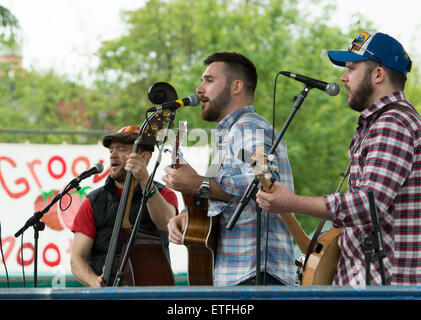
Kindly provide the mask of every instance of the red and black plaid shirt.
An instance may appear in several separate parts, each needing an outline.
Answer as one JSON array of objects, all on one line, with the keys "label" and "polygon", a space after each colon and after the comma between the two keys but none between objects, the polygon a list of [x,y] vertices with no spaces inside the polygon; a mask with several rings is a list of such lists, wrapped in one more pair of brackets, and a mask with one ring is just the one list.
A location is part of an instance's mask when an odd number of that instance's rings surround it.
[{"label": "red and black plaid shirt", "polygon": [[[370,207],[366,191],[372,190],[375,196],[386,256],[383,260],[387,284],[396,285],[421,285],[421,121],[415,114],[395,109],[385,112],[373,121],[380,110],[387,105],[396,103],[416,110],[405,98],[403,91],[397,91],[375,102],[362,112],[359,118],[358,126],[350,146],[349,155],[352,159],[347,190],[344,194],[336,193],[325,197],[325,201],[334,225],[343,228],[339,241],[341,253],[333,285],[365,286],[365,272],[364,251],[361,246],[363,239],[370,235],[371,229]],[[370,267],[371,273],[371,285],[382,285],[378,258],[372,254]],[[364,139],[357,151],[353,152],[354,147],[360,139]]]}]

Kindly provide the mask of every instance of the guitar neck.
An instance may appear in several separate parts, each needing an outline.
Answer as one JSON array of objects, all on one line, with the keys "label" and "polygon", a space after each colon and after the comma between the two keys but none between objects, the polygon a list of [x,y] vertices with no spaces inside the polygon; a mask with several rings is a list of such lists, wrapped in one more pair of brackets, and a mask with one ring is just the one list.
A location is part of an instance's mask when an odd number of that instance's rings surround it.
[{"label": "guitar neck", "polygon": [[284,223],[287,227],[302,253],[306,253],[310,243],[310,239],[301,227],[295,217],[292,213],[280,213],[282,219]]},{"label": "guitar neck", "polygon": [[[292,213],[279,213],[284,223],[290,232],[294,240],[297,244],[301,251],[303,253],[307,252],[307,247],[308,249],[310,243],[310,239],[304,231],[301,226]],[[265,192],[272,193],[274,192],[273,183],[269,180],[265,178],[263,174],[256,175],[257,176]]]}]

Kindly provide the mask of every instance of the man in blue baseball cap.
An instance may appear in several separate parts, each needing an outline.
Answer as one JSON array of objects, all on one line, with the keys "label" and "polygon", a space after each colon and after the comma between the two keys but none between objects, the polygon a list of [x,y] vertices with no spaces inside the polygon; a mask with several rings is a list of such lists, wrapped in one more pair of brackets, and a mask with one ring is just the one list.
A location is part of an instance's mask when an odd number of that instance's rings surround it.
[{"label": "man in blue baseball cap", "polygon": [[376,32],[362,32],[359,36],[352,41],[348,50],[346,51],[328,51],[328,55],[331,61],[336,65],[345,67],[346,62],[350,62],[370,60],[376,62],[380,65],[385,66],[389,68],[405,75],[411,70],[411,60],[401,44],[395,39],[387,34]]},{"label": "man in blue baseball cap", "polygon": [[[333,285],[346,286],[363,286],[367,284],[406,285],[421,285],[421,171],[421,119],[415,108],[406,100],[404,92],[405,83],[412,64],[411,60],[401,44],[394,38],[384,33],[364,31],[352,41],[348,50],[342,51],[328,51],[329,59],[336,65],[347,68],[340,79],[344,83],[349,106],[360,113],[358,125],[349,148],[350,165],[347,189],[344,193],[335,193],[321,197],[307,197],[297,195],[280,183],[275,182],[275,193],[258,192],[256,198],[259,205],[265,210],[272,212],[291,212],[300,213],[325,220],[331,220],[334,227],[342,229],[338,242],[340,250],[339,259],[333,281]],[[373,235],[369,197],[369,191],[373,192],[378,215],[384,256],[380,258],[373,249],[369,255],[362,247],[363,241]],[[366,270],[370,270],[370,275],[366,278]]]},{"label": "man in blue baseball cap", "polygon": [[[368,105],[376,100],[367,101],[368,98],[378,98],[392,91],[396,91],[403,90],[406,82],[406,74],[410,71],[412,64],[411,60],[401,44],[395,39],[386,34],[377,32],[363,32],[352,41],[347,51],[328,51],[328,55],[331,61],[337,66],[347,67],[347,72],[340,78],[344,83],[347,90],[348,102],[351,108],[357,111],[363,111]],[[357,79],[349,81],[347,79],[349,75],[355,75],[354,68],[359,66],[359,72],[365,76],[361,79]],[[372,79],[376,82],[372,86],[370,77],[379,75],[376,71],[380,71],[381,75],[386,74],[387,82],[381,81],[379,84],[378,79]],[[377,94],[373,94],[376,88],[381,90]],[[384,86],[388,81],[393,87]],[[357,87],[350,87],[357,84]],[[383,76],[379,79],[383,80]]]}]

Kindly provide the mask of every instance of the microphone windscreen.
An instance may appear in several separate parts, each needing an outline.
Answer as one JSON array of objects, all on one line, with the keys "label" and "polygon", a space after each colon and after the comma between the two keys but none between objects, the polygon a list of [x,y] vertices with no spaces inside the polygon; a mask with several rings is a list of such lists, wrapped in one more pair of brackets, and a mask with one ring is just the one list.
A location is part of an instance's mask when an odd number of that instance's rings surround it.
[{"label": "microphone windscreen", "polygon": [[190,96],[189,95],[190,104],[188,105],[193,106],[197,106],[200,102],[200,100],[198,96],[194,94]]},{"label": "microphone windscreen", "polygon": [[102,163],[97,163],[96,165],[95,163],[95,167],[97,168],[98,173],[101,173],[103,171],[104,167]]},{"label": "microphone windscreen", "polygon": [[326,87],[325,92],[326,92],[331,96],[336,96],[340,91],[340,87],[335,83],[328,83]]}]

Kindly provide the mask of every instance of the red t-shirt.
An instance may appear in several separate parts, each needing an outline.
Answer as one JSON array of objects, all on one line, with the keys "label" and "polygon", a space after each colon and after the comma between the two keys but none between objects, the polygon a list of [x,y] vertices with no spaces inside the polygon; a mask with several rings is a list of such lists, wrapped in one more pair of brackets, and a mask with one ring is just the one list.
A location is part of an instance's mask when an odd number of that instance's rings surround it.
[{"label": "red t-shirt", "polygon": [[[80,232],[89,237],[95,240],[96,234],[96,226],[95,226],[93,209],[90,202],[89,198],[85,198],[85,199],[82,203],[74,220],[73,225],[71,230],[74,232]],[[178,202],[177,197],[174,191],[166,187],[164,187],[160,192],[164,199],[169,203],[173,205],[176,209],[178,215]],[[116,186],[115,187],[120,197],[122,196],[123,189]]]}]

